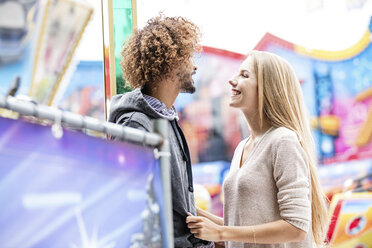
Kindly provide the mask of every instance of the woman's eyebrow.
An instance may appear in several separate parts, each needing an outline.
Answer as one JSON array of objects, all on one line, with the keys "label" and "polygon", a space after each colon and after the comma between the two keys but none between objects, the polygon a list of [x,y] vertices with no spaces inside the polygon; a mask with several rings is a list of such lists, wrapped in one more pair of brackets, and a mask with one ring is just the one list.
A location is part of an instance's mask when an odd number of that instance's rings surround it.
[{"label": "woman's eyebrow", "polygon": [[247,72],[248,72],[249,75],[250,73],[251,72],[247,69],[240,69],[240,73]]}]

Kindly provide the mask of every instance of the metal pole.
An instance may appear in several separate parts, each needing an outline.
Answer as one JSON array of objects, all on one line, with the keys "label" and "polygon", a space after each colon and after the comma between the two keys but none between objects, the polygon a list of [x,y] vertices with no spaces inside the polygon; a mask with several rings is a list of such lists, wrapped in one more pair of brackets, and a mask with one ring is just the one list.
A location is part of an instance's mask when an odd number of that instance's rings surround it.
[{"label": "metal pole", "polygon": [[65,124],[72,127],[86,129],[114,136],[130,142],[140,143],[149,146],[155,147],[162,143],[163,138],[159,135],[128,127],[124,127],[120,125],[103,121],[90,117],[80,115],[44,105],[34,104],[36,103],[21,100],[11,97],[0,96],[0,108],[3,108],[17,112],[23,115],[33,116],[42,119],[47,119],[54,122],[57,118],[58,119]]},{"label": "metal pole", "polygon": [[169,122],[164,119],[159,119],[154,121],[154,130],[158,133],[163,137],[163,141],[160,147],[159,146],[160,151],[155,150],[155,157],[160,159],[162,182],[164,199],[164,203],[166,222],[166,234],[168,242],[167,245],[168,248],[174,248],[173,223],[173,216],[172,199],[171,176],[170,151],[168,137]]}]

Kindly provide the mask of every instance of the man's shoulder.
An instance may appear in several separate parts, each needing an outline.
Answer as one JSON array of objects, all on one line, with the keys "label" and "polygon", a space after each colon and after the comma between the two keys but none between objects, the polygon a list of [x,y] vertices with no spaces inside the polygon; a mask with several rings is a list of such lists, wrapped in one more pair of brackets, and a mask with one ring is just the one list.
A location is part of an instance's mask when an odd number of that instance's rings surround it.
[{"label": "man's shoulder", "polygon": [[151,117],[142,112],[134,111],[130,112],[128,112],[121,115],[117,122],[119,124],[135,128],[144,129],[145,131],[152,132],[152,121]]}]

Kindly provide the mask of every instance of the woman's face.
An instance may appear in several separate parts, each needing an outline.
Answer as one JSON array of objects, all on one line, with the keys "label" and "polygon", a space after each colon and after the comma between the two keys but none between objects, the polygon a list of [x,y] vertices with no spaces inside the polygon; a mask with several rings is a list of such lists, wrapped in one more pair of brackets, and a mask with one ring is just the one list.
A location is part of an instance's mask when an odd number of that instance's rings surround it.
[{"label": "woman's face", "polygon": [[256,76],[253,69],[253,59],[249,56],[241,65],[238,74],[234,76],[230,81],[229,79],[229,84],[232,86],[230,102],[230,106],[241,109],[245,113],[249,115],[253,115],[257,113],[258,107],[258,89]]}]

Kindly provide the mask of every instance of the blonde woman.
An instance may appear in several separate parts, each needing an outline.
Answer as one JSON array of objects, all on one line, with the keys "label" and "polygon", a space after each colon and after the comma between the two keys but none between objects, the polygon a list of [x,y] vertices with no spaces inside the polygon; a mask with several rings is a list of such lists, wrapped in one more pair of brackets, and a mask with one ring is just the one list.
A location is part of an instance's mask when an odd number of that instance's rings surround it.
[{"label": "blonde woman", "polygon": [[250,137],[240,142],[235,151],[230,170],[223,184],[224,198],[224,217],[221,218],[198,208],[196,216],[189,215],[186,220],[191,231],[198,238],[213,241],[225,241],[225,247],[307,247],[311,248],[315,244],[319,246],[323,245],[327,223],[327,217],[325,199],[318,180],[316,170],[316,162],[311,132],[299,82],[291,66],[282,58],[269,52],[251,51],[240,67],[239,73],[228,82],[232,87],[230,105],[241,110],[247,120],[251,133]]}]

